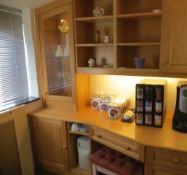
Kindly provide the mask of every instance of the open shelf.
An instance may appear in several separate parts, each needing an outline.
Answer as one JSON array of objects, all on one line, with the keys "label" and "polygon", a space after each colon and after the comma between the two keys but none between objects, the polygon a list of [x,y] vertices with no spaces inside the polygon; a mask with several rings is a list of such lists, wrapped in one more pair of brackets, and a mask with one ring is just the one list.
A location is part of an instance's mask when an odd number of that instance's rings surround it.
[{"label": "open shelf", "polygon": [[161,32],[161,21],[160,17],[158,18],[153,18],[155,19],[149,18],[132,19],[126,18],[118,18],[117,21],[117,41],[118,43],[135,42],[160,42]]},{"label": "open shelf", "polygon": [[79,44],[86,44],[84,43],[91,44],[96,43],[96,32],[99,31],[100,33],[100,43],[103,43],[104,35],[109,35],[111,39],[111,43],[112,42],[113,36],[113,21],[110,19],[106,19],[108,20],[100,20],[94,23],[90,23],[83,21],[76,21],[76,43]]},{"label": "open shelf", "polygon": [[76,47],[100,47],[113,46],[113,43],[101,43],[97,44],[93,43],[92,44],[88,44],[84,43],[86,44],[76,44]]},{"label": "open shelf", "polygon": [[131,69],[142,70],[140,69],[136,69],[135,66],[134,62],[134,58],[144,58],[145,60],[144,65],[142,69],[159,69],[160,50],[160,46],[118,46],[117,49],[117,67]]},{"label": "open shelf", "polygon": [[68,132],[71,134],[80,135],[85,136],[89,136],[89,133],[83,132],[77,132],[69,130]]},{"label": "open shelf", "polygon": [[76,18],[76,21],[91,22],[94,22],[98,20],[106,20],[111,19],[114,17],[112,16],[99,16],[97,17],[88,17]]},{"label": "open shelf", "polygon": [[91,173],[92,175],[91,170],[86,170],[82,169],[78,166],[74,167],[70,172],[67,172],[63,175],[91,175]]},{"label": "open shelf", "polygon": [[128,42],[126,43],[117,43],[117,46],[160,46],[160,42]]},{"label": "open shelf", "polygon": [[89,17],[93,16],[93,11],[96,7],[101,8],[105,9],[104,10],[104,14],[103,16],[113,15],[113,0],[85,0],[87,1],[83,0],[75,0],[75,16],[76,18],[83,17]]},{"label": "open shelf", "polygon": [[77,66],[80,67],[88,67],[88,61],[90,58],[94,58],[96,59],[96,63],[97,67],[103,67],[105,65],[112,65],[109,67],[113,67],[113,65],[114,59],[113,61],[114,55],[113,46],[104,46],[102,47],[77,47]]},{"label": "open shelf", "polygon": [[153,12],[154,9],[160,9],[161,11],[162,7],[162,0],[133,0],[134,1],[130,0],[117,0],[117,14],[125,14],[136,13]]}]

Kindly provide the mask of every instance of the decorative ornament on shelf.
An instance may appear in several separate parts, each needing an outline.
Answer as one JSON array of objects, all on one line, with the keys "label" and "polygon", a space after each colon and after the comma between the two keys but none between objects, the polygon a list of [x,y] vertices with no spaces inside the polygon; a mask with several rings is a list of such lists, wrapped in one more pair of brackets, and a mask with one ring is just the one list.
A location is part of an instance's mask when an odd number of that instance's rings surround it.
[{"label": "decorative ornament on shelf", "polygon": [[69,27],[68,23],[65,19],[61,19],[61,21],[59,22],[62,22],[58,25],[58,29],[63,33],[68,33],[69,31]]},{"label": "decorative ornament on shelf", "polygon": [[68,23],[65,19],[61,19],[60,22],[59,26],[58,24],[58,30],[59,28],[60,32],[65,34],[65,39],[64,43],[65,43],[63,48],[62,45],[58,44],[57,47],[55,54],[55,57],[62,57],[60,58],[64,57],[68,57],[70,56],[69,41],[69,34],[68,34],[70,27],[69,29],[69,25]]},{"label": "decorative ornament on shelf", "polygon": [[63,57],[63,49],[61,45],[57,45],[57,48],[55,53],[55,57],[61,57],[59,58]]}]

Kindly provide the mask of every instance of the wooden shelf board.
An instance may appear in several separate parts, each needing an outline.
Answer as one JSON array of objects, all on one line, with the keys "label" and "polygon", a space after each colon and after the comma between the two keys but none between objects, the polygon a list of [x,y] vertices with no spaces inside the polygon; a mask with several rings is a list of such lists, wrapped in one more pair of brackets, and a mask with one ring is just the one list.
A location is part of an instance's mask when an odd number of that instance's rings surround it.
[{"label": "wooden shelf board", "polygon": [[144,68],[140,69],[136,68],[138,69],[134,68],[120,67],[116,68],[119,70],[133,71],[142,72],[157,72],[160,70],[156,68]]},{"label": "wooden shelf board", "polygon": [[126,14],[117,15],[117,18],[135,18],[133,19],[145,18],[160,17],[162,14],[162,12],[157,13],[151,12],[143,12],[145,13],[140,13]]},{"label": "wooden shelf board", "polygon": [[79,132],[77,132],[69,130],[69,133],[72,134],[81,135],[85,136],[89,136],[89,133]]},{"label": "wooden shelf board", "polygon": [[114,73],[114,69],[112,68],[106,68],[96,67],[92,68],[88,67],[77,67],[77,73],[81,73],[92,74],[110,74]]},{"label": "wooden shelf board", "polygon": [[91,168],[90,170],[86,170],[82,169],[78,166],[74,168],[70,171],[69,172],[65,172],[65,175],[91,175]]},{"label": "wooden shelf board", "polygon": [[117,46],[159,46],[160,44],[160,42],[128,42],[124,43],[117,43]]},{"label": "wooden shelf board", "polygon": [[76,18],[76,21],[88,22],[92,22],[96,20],[105,20],[109,19],[107,20],[113,19],[113,16],[99,16],[95,17],[86,17]]},{"label": "wooden shelf board", "polygon": [[83,44],[76,44],[76,47],[100,47],[109,46],[113,46],[113,43],[106,43],[108,44],[104,43],[92,43],[88,44],[87,43]]},{"label": "wooden shelf board", "polygon": [[81,67],[77,67],[77,73],[88,74],[94,74],[111,75],[122,75],[139,76],[163,76],[163,75],[167,76],[159,71],[159,67],[158,69],[154,68],[146,68],[142,69],[128,68],[124,67],[112,68],[97,68]]}]

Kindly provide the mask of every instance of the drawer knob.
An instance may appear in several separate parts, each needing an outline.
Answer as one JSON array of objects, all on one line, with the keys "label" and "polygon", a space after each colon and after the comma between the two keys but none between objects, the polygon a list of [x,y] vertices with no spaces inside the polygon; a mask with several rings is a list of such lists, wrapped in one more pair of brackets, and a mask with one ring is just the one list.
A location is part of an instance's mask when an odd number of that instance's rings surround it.
[{"label": "drawer knob", "polygon": [[180,160],[176,158],[173,160],[175,164],[179,164],[180,162]]},{"label": "drawer knob", "polygon": [[99,138],[102,138],[102,135],[98,135]]},{"label": "drawer knob", "polygon": [[132,151],[131,147],[128,146],[126,149],[128,151]]}]

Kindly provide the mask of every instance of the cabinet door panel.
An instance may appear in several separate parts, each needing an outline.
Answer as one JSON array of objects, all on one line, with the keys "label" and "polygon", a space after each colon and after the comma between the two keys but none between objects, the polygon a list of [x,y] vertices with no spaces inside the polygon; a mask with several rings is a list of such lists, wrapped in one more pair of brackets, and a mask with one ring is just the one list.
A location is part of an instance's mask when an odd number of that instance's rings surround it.
[{"label": "cabinet door panel", "polygon": [[187,48],[186,50],[187,42],[187,29],[186,31],[187,25],[187,1],[185,0],[180,0],[180,2],[177,0],[166,0],[162,2],[164,3],[163,7],[163,25],[162,36],[161,57],[162,55],[161,65],[163,69],[168,70],[172,72],[187,72]]},{"label": "cabinet door panel", "polygon": [[[74,76],[75,72],[74,50],[73,39],[73,34],[74,30],[73,25],[73,20],[72,3],[58,2],[57,1],[53,3],[52,2],[51,8],[49,3],[48,8],[50,9],[41,13],[39,7],[36,17],[38,21],[37,25],[37,29],[39,33],[38,36],[38,45],[40,50],[42,71],[42,77],[44,81],[43,87],[43,92],[47,100],[54,100],[59,99],[57,100],[63,101],[74,102],[75,94],[74,90],[75,82]],[[54,9],[52,6],[56,6]]]},{"label": "cabinet door panel", "polygon": [[56,120],[55,120],[36,118],[32,117],[32,130],[34,146],[35,156],[36,162],[45,169],[47,169],[56,172],[66,170],[68,167],[68,163],[67,144],[66,127],[64,122]]},{"label": "cabinet door panel", "polygon": [[185,172],[178,170],[177,170],[170,168],[165,168],[157,166],[150,165],[146,165],[148,166],[145,166],[145,175],[187,175],[187,172],[183,171]]}]

